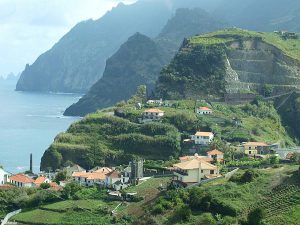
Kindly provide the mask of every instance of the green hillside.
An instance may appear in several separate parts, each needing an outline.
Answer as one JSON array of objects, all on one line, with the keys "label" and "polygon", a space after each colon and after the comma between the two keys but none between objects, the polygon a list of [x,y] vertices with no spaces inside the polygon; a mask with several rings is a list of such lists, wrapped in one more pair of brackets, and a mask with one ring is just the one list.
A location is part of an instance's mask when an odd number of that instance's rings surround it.
[{"label": "green hillside", "polygon": [[300,90],[300,40],[296,34],[292,33],[266,33],[250,31],[234,28],[223,30],[202,35],[195,36],[185,40],[181,48],[172,61],[167,67],[163,69],[156,85],[156,92],[158,96],[168,99],[182,99],[191,98],[195,99],[204,98],[210,95],[222,97],[227,93],[253,93],[263,94],[263,90],[266,85],[272,87],[272,95],[288,92],[292,90]]}]

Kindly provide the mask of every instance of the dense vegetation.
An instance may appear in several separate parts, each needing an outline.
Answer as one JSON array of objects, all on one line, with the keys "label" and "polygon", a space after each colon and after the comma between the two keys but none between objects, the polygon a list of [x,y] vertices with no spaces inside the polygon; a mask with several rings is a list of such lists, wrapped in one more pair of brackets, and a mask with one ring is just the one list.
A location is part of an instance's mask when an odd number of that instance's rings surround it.
[{"label": "dense vegetation", "polygon": [[[220,224],[229,225],[242,224],[246,225],[256,224],[273,225],[275,220],[278,225],[285,224],[296,224],[297,217],[291,216],[290,219],[291,223],[287,223],[285,219],[290,211],[294,212],[300,204],[300,185],[297,171],[298,167],[286,167],[277,169],[261,170],[250,170],[240,171],[229,181],[222,179],[197,187],[185,190],[174,190],[170,189],[152,205],[148,209],[148,213],[144,216],[145,222],[142,224],[200,224],[211,225]],[[279,172],[281,176],[279,180],[277,176]]]},{"label": "dense vegetation", "polygon": [[298,93],[291,93],[277,99],[275,102],[275,105],[278,110],[278,111],[282,118],[282,121],[290,135],[295,138],[297,143],[299,143],[300,139],[300,94]]},{"label": "dense vegetation", "polygon": [[173,126],[168,124],[154,123],[140,125],[121,118],[106,115],[103,113],[97,113],[88,116],[79,122],[72,124],[68,131],[57,136],[54,142],[45,153],[42,159],[41,167],[42,171],[48,168],[56,169],[62,167],[66,162],[70,161],[78,164],[86,168],[90,168],[96,165],[118,165],[123,163],[127,163],[131,160],[133,156],[138,156],[151,159],[166,159],[172,155],[177,156],[180,149],[180,136],[177,129]]}]

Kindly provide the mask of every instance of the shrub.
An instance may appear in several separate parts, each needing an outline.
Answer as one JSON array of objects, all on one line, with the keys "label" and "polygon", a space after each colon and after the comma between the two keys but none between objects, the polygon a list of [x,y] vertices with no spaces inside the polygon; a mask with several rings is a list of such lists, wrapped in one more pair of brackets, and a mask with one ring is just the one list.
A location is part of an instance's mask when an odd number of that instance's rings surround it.
[{"label": "shrub", "polygon": [[205,213],[203,214],[199,217],[197,217],[197,223],[196,221],[195,225],[217,225],[217,222],[211,213]]},{"label": "shrub", "polygon": [[48,183],[42,183],[40,186],[41,189],[49,189],[50,188],[50,184]]},{"label": "shrub", "polygon": [[176,209],[175,214],[175,216],[178,220],[185,221],[189,220],[191,216],[192,212],[190,208],[188,207],[190,206],[184,205]]},{"label": "shrub", "polygon": [[152,211],[153,214],[160,214],[164,211],[164,207],[160,204],[156,204]]},{"label": "shrub", "polygon": [[251,225],[258,225],[262,224],[262,221],[265,216],[265,214],[264,210],[260,208],[257,208],[253,210],[249,213],[248,218],[248,224]]}]

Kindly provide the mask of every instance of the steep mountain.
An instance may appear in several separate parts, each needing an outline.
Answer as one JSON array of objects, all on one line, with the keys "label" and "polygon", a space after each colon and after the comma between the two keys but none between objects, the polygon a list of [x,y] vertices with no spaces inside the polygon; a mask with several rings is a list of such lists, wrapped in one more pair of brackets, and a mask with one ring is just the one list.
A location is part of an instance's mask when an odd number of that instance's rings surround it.
[{"label": "steep mountain", "polygon": [[143,84],[153,88],[161,68],[169,62],[168,60],[170,57],[164,49],[157,45],[153,40],[146,36],[139,33],[137,33],[129,38],[112,57],[107,60],[107,65],[103,76],[91,89],[84,97],[80,99],[78,103],[68,108],[65,113],[67,115],[84,115],[91,112],[96,111],[96,109],[114,105],[117,102],[129,99],[136,90],[139,85]]},{"label": "steep mountain", "polygon": [[122,43],[135,33],[140,32],[150,37],[157,36],[167,21],[178,7],[194,7],[203,5],[208,1],[188,0],[183,1],[179,0],[143,0],[130,5],[120,4],[101,18],[97,20],[90,20],[79,23],[48,51],[43,54],[31,65],[27,65],[21,76],[16,88],[17,91],[66,92],[86,92],[103,74],[106,59],[116,52]]},{"label": "steep mountain", "polygon": [[255,32],[232,28],[199,36],[195,36],[185,41],[180,50],[168,67],[164,69],[157,83],[157,93],[162,97],[171,99],[182,98],[197,98],[204,97],[208,95],[223,96],[224,93],[259,92],[267,85],[272,89],[273,94],[281,93],[300,89],[300,39],[294,33],[267,33]]},{"label": "steep mountain", "polygon": [[265,31],[283,30],[296,31],[300,31],[300,1],[296,0],[242,0],[244,1],[236,0],[227,0],[222,3],[219,3],[214,12],[214,15],[224,19],[233,25],[239,27],[252,30]]},{"label": "steep mountain", "polygon": [[119,101],[124,100],[128,100],[130,96],[135,93],[137,87],[142,84],[147,85],[149,92],[152,90],[163,66],[167,65],[176,53],[184,37],[186,37],[200,33],[217,30],[225,25],[221,22],[217,21],[206,12],[200,8],[190,9],[177,9],[175,15],[168,22],[158,37],[152,40],[140,34],[133,35],[107,62],[103,78],[100,79],[78,103],[72,105],[65,111],[65,115],[72,116],[81,116],[101,108],[113,105]]}]

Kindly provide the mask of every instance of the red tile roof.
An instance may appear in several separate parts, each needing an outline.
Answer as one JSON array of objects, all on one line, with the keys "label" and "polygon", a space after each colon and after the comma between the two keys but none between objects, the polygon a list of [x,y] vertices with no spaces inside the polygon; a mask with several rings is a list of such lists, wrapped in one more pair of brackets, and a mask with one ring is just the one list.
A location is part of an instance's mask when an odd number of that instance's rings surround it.
[{"label": "red tile roof", "polygon": [[143,112],[154,113],[164,113],[164,111],[161,111],[163,110],[152,108],[154,109],[148,109]]},{"label": "red tile roof", "polygon": [[122,177],[121,176],[120,172],[119,172],[116,170],[112,171],[110,173],[106,174],[107,177],[116,178]]},{"label": "red tile roof", "polygon": [[213,110],[207,107],[200,107],[199,109],[202,111],[211,111]]},{"label": "red tile roof", "polygon": [[34,181],[35,185],[39,186],[40,185],[45,182],[48,178],[42,176],[40,177],[39,177]]},{"label": "red tile roof", "polygon": [[9,178],[12,182],[13,181],[23,183],[34,183],[34,180],[31,178],[24,174],[17,174],[12,176]]},{"label": "red tile roof", "polygon": [[213,150],[209,151],[206,153],[209,155],[223,155],[224,153],[216,149]]}]

